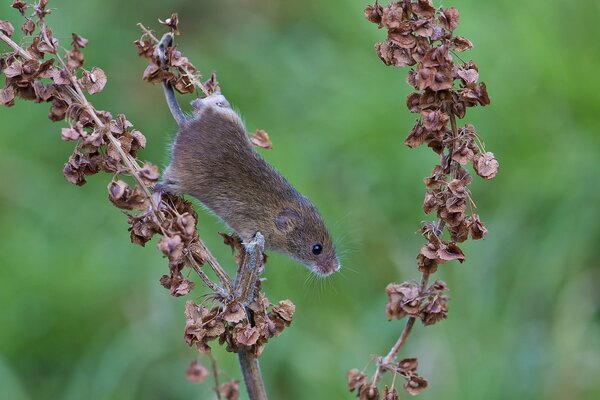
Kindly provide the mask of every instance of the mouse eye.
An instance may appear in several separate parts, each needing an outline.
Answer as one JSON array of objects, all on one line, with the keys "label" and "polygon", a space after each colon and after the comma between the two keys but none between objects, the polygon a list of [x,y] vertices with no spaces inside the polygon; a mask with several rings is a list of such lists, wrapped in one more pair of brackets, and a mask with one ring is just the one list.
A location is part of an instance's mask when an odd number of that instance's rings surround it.
[{"label": "mouse eye", "polygon": [[321,244],[314,244],[312,248],[312,252],[314,255],[318,255],[322,252],[323,248]]}]

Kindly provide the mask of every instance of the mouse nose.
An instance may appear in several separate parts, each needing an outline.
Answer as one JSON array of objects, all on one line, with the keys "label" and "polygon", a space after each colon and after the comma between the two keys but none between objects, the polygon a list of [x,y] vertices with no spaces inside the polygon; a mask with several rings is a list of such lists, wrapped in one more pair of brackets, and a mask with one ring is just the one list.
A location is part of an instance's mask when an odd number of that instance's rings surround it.
[{"label": "mouse nose", "polygon": [[338,258],[336,257],[329,262],[328,269],[332,273],[337,272],[341,269],[341,265]]}]

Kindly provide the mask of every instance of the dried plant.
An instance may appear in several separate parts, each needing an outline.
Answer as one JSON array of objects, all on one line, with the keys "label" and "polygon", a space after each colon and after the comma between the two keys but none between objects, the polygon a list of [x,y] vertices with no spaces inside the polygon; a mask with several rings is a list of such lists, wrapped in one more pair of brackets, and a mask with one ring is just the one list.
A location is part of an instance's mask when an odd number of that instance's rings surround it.
[{"label": "dried plant", "polygon": [[377,54],[386,66],[411,67],[406,81],[416,90],[407,97],[407,108],[419,116],[404,143],[411,148],[425,144],[439,155],[439,162],[424,182],[427,190],[422,208],[426,214],[436,213],[437,221],[423,221],[420,232],[426,241],[417,256],[417,268],[422,274],[420,282],[390,283],[386,288],[389,299],[385,310],[389,320],[407,318],[405,326],[398,340],[385,356],[376,357],[376,369],[371,379],[357,368],[348,372],[348,387],[362,399],[399,399],[393,383],[391,389],[385,386],[380,396],[379,382],[383,374],[389,372],[404,379],[404,390],[415,396],[427,387],[428,381],[417,374],[417,358],[395,360],[418,318],[425,325],[432,325],[446,318],[448,313],[448,288],[442,280],[429,284],[430,277],[444,262],[456,260],[462,263],[466,258],[457,244],[471,238],[476,240],[484,237],[488,232],[477,213],[468,186],[473,179],[465,167],[470,163],[476,174],[485,179],[492,179],[498,171],[498,163],[492,153],[487,152],[473,125],[458,126],[457,119],[464,119],[467,108],[490,103],[485,84],[479,81],[478,67],[473,61],[463,62],[456,53],[472,49],[472,44],[468,39],[454,34],[459,22],[459,11],[455,8],[435,8],[430,0],[404,0],[391,3],[384,7],[376,3],[365,8],[365,17],[388,32],[387,39],[375,46]]},{"label": "dried plant", "polygon": [[[102,91],[108,79],[100,68],[84,68],[85,57],[82,51],[89,41],[73,33],[70,49],[64,51],[44,19],[51,11],[46,0],[30,5],[22,1],[14,0],[12,5],[25,19],[21,27],[24,36],[19,45],[11,39],[15,28],[7,21],[0,21],[0,39],[13,50],[0,54],[0,70],[7,80],[0,92],[0,104],[11,107],[17,98],[50,104],[49,120],[68,121],[68,127],[62,128],[61,139],[75,143],[74,151],[64,166],[63,173],[67,181],[80,186],[85,184],[87,176],[106,171],[111,178],[107,188],[109,201],[127,215],[131,242],[143,246],[158,234],[157,247],[168,260],[169,272],[160,278],[160,283],[175,297],[188,295],[196,286],[184,273],[185,267],[194,271],[208,291],[204,297],[213,306],[187,301],[185,311],[185,342],[210,358],[215,378],[215,392],[218,398],[237,399],[239,394],[238,381],[232,381],[219,385],[217,371],[209,343],[217,339],[228,351],[238,353],[246,385],[251,399],[267,399],[257,360],[269,339],[279,335],[291,323],[295,308],[291,301],[285,300],[273,305],[260,290],[259,274],[264,264],[264,239],[258,233],[253,242],[245,244],[235,235],[223,235],[225,243],[234,250],[238,274],[232,279],[207,248],[196,230],[197,216],[190,202],[179,196],[152,190],[160,175],[158,167],[138,158],[138,152],[147,146],[146,137],[131,124],[122,113],[114,117],[110,112],[95,109],[86,97]],[[174,47],[167,48],[165,64],[158,59],[157,40],[151,31],[140,25],[143,30],[142,37],[135,42],[140,56],[151,61],[143,75],[144,80],[154,83],[169,81],[179,93],[194,93],[198,87],[206,96],[219,88],[214,73],[204,84],[197,69]],[[200,383],[207,378],[208,371],[195,360],[188,369],[187,378]],[[258,131],[252,141],[260,147],[270,148],[271,144],[265,131]],[[172,35],[178,33],[178,16],[174,14],[163,22]],[[219,281],[214,281],[203,271],[207,264]]]}]

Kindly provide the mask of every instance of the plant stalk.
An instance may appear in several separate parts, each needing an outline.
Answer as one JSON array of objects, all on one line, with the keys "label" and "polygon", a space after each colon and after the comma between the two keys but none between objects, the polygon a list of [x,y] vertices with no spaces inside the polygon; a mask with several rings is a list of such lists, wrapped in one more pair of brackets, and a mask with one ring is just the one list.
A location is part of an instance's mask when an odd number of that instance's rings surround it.
[{"label": "plant stalk", "polygon": [[266,400],[268,399],[262,376],[258,359],[258,357],[246,352],[238,352],[238,358],[244,381],[247,390],[248,396],[250,400]]}]

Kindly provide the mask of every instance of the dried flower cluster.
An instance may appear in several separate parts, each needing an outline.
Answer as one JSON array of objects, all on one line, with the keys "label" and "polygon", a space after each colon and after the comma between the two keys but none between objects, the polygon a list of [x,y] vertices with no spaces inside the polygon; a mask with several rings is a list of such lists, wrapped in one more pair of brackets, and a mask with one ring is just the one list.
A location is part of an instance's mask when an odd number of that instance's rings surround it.
[{"label": "dried flower cluster", "polygon": [[[218,338],[231,352],[246,352],[259,356],[268,339],[279,335],[292,321],[295,306],[287,299],[273,306],[261,291],[258,278],[244,281],[252,301],[239,297],[239,276],[244,274],[244,247],[237,241],[238,277],[232,280],[206,247],[196,231],[197,217],[191,203],[178,196],[152,190],[160,175],[158,166],[138,160],[138,151],[146,147],[146,138],[121,113],[115,117],[110,112],[94,109],[85,96],[101,92],[108,80],[101,68],[84,69],[85,58],[82,51],[89,41],[73,33],[70,49],[61,54],[61,45],[43,19],[52,11],[46,0],[30,5],[22,1],[14,0],[12,6],[25,18],[21,28],[28,46],[21,46],[10,38],[16,32],[9,21],[0,21],[0,40],[11,47],[12,51],[0,54],[0,70],[7,80],[0,90],[0,105],[13,106],[17,98],[50,104],[49,119],[53,121],[68,120],[69,126],[61,130],[61,140],[75,142],[75,147],[63,169],[64,178],[76,185],[84,185],[88,176],[104,171],[113,176],[107,188],[109,201],[127,214],[131,241],[143,246],[156,235],[161,236],[156,245],[168,260],[169,273],[161,277],[160,282],[174,296],[184,296],[194,289],[195,284],[182,273],[186,266],[194,271],[210,291],[208,298],[217,300],[218,306],[211,308],[189,302],[186,307],[185,341],[203,353],[209,352],[207,341]],[[143,76],[145,80],[155,83],[169,81],[180,93],[192,93],[197,86],[207,95],[219,89],[214,73],[203,85],[196,68],[172,46],[167,51],[167,66],[159,66],[155,48],[158,40],[143,26],[144,33],[136,43],[140,56],[150,59],[150,63]],[[227,399],[237,399],[239,392],[237,380],[218,387],[217,393]],[[199,364],[190,366],[187,375],[192,381],[203,382],[207,374]],[[258,132],[253,141],[263,147],[271,147],[266,131]],[[163,22],[173,33],[178,32],[177,14]],[[212,281],[202,269],[207,263],[217,276],[218,282]],[[260,269],[265,258],[259,257]]]},{"label": "dried flower cluster", "polygon": [[231,304],[224,308],[217,306],[210,309],[189,300],[186,304],[186,316],[185,339],[189,346],[195,345],[199,352],[204,353],[210,352],[210,348],[207,343],[212,340],[218,339],[220,344],[226,344],[228,351],[237,352],[244,351],[259,356],[262,352],[267,341],[271,338],[279,335],[291,323],[295,307],[289,300],[280,301],[278,305],[273,305],[261,294],[260,299],[252,303],[249,308],[253,313],[253,324],[249,323],[245,308],[236,303]]},{"label": "dried flower cluster", "polygon": [[[422,275],[421,282],[390,283],[385,289],[389,299],[385,309],[388,319],[408,318],[401,336],[386,356],[376,358],[377,366],[372,379],[356,369],[348,372],[348,384],[351,391],[356,390],[360,399],[380,399],[378,384],[386,370],[405,379],[404,389],[415,396],[427,387],[427,381],[416,373],[417,360],[412,358],[394,362],[417,318],[425,325],[432,325],[446,318],[448,313],[447,285],[439,279],[428,287],[429,276],[444,262],[456,260],[462,263],[466,257],[457,244],[470,238],[481,239],[487,234],[487,230],[474,210],[475,206],[468,187],[473,179],[465,167],[470,164],[477,175],[485,179],[491,179],[497,174],[499,165],[492,153],[486,151],[473,126],[469,124],[459,127],[456,120],[464,118],[467,108],[490,103],[485,84],[479,81],[478,66],[472,61],[458,63],[456,53],[472,49],[472,44],[468,39],[453,34],[459,23],[459,11],[454,8],[435,8],[430,0],[402,0],[381,7],[377,1],[365,8],[365,18],[388,31],[387,39],[375,45],[376,53],[387,66],[411,67],[406,81],[416,90],[407,97],[407,108],[419,116],[404,143],[411,148],[425,144],[440,156],[439,162],[424,182],[427,190],[422,208],[426,214],[436,213],[438,220],[422,222],[421,232],[426,241],[417,257],[417,266]],[[386,386],[382,395],[384,399],[398,399],[395,389]]]}]

